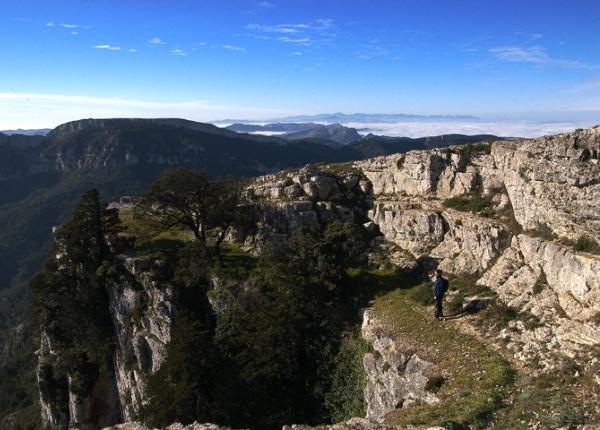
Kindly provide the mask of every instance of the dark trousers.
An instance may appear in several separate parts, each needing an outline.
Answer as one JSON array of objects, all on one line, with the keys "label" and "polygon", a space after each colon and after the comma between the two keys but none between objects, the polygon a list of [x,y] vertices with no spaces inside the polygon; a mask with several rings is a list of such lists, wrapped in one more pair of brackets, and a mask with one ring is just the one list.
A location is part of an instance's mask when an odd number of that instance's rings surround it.
[{"label": "dark trousers", "polygon": [[435,316],[436,318],[440,318],[443,317],[443,311],[442,306],[443,308],[442,302],[443,298],[441,297],[436,297],[435,300]]}]

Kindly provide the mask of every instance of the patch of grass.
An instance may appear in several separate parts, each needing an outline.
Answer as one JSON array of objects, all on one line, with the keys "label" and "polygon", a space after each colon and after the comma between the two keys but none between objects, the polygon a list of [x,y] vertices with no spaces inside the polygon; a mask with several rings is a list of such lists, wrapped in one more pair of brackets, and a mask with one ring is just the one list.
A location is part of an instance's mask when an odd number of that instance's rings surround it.
[{"label": "patch of grass", "polygon": [[229,243],[222,243],[220,247],[221,260],[213,270],[214,273],[232,279],[239,279],[246,278],[256,267],[259,257],[253,254],[241,250],[240,245]]},{"label": "patch of grass", "polygon": [[360,169],[354,166],[349,162],[344,163],[322,164],[317,165],[322,171],[330,173],[339,176],[352,173],[363,179],[364,175]]},{"label": "patch of grass", "polygon": [[453,147],[448,150],[449,156],[453,153],[457,153],[466,160],[466,163],[468,163],[472,160],[473,156],[478,155],[489,154],[491,153],[492,143],[490,142],[479,142],[479,143],[463,145]]},{"label": "patch of grass", "polygon": [[[584,403],[574,392],[573,387],[586,382],[574,377],[577,370],[567,364],[562,368],[553,372],[535,377],[525,376],[517,380],[515,386],[515,397],[512,404],[500,411],[495,420],[495,428],[504,429],[556,428],[593,422],[597,422],[599,412],[590,401],[595,394],[590,393],[590,399]],[[594,391],[600,391],[597,387],[589,386]]]},{"label": "patch of grass", "polygon": [[188,241],[193,240],[193,235],[190,231],[174,228],[166,229],[159,225],[136,215],[135,211],[130,209],[122,209],[119,213],[120,220],[126,228],[126,231],[136,237],[135,245],[133,250],[136,255],[144,257],[161,259],[174,255],[175,252]]},{"label": "patch of grass", "polygon": [[476,278],[468,276],[450,278],[449,291],[451,294],[446,302],[444,308],[446,310],[445,314],[455,314],[461,312],[468,301],[469,297],[486,298],[486,305],[481,311],[477,313],[477,318],[473,319],[473,323],[483,328],[498,331],[507,327],[509,322],[518,318],[523,318],[523,315],[518,314],[517,310],[507,306],[499,300],[496,293],[492,290],[484,286],[476,284]]},{"label": "patch of grass", "polygon": [[433,303],[433,294],[432,287],[430,283],[422,283],[407,290],[406,293],[407,298],[419,304],[424,306],[429,305]]},{"label": "patch of grass", "polygon": [[420,357],[435,364],[436,370],[441,378],[438,391],[439,403],[432,405],[422,405],[394,411],[388,416],[389,423],[397,426],[418,425],[471,425],[479,429],[487,424],[493,413],[501,407],[507,390],[512,383],[513,372],[508,363],[498,354],[489,350],[477,339],[461,332],[450,325],[441,323],[431,318],[426,317],[420,305],[411,298],[414,293],[409,290],[396,289],[375,301],[374,311],[378,317],[384,320],[389,333],[403,349],[417,351]]},{"label": "patch of grass", "polygon": [[444,207],[455,209],[460,211],[477,213],[483,216],[492,216],[494,213],[491,200],[487,197],[480,194],[474,194],[466,196],[457,196],[446,199],[443,203]]},{"label": "patch of grass", "polygon": [[553,230],[548,224],[544,223],[537,223],[536,228],[526,231],[526,233],[532,236],[540,238],[548,241],[552,241],[557,239],[558,237]]},{"label": "patch of grass", "polygon": [[596,254],[600,254],[600,246],[597,241],[590,237],[583,235],[578,238],[575,244],[574,249],[580,252],[586,252]]}]

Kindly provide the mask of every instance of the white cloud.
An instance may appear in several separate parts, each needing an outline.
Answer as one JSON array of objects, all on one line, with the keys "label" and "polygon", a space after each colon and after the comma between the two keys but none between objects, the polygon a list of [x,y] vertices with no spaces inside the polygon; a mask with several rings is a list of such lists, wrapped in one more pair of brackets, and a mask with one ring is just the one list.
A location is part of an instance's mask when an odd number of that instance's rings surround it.
[{"label": "white cloud", "polygon": [[45,25],[49,27],[53,27],[55,26],[55,22],[51,21],[50,21],[45,24]]},{"label": "white cloud", "polygon": [[135,49],[129,49],[128,52],[132,53],[136,53],[138,51]]},{"label": "white cloud", "polygon": [[296,52],[294,52],[289,55],[296,56],[301,56],[305,53],[298,51]]},{"label": "white cloud", "polygon": [[577,128],[589,127],[594,125],[594,121],[564,121],[560,122],[550,121],[546,122],[534,121],[495,121],[489,120],[468,122],[464,121],[416,121],[393,123],[344,123],[343,125],[359,129],[362,134],[372,133],[382,135],[413,138],[427,136],[433,136],[453,133],[470,135],[481,134],[492,134],[498,136],[525,137],[530,138],[572,131]]},{"label": "white cloud", "polygon": [[214,120],[218,118],[235,117],[270,118],[288,115],[296,112],[247,106],[224,105],[201,100],[175,101],[155,101],[115,98],[94,97],[71,95],[57,95],[26,93],[0,93],[0,111],[4,113],[0,118],[0,129],[52,127],[65,122],[85,118],[139,117],[143,118],[162,117],[177,117],[200,121]]},{"label": "white cloud", "polygon": [[222,48],[233,51],[236,51],[241,52],[246,51],[246,49],[242,47],[234,45],[222,45]]},{"label": "white cloud", "polygon": [[263,25],[254,23],[246,25],[244,28],[249,32],[246,36],[258,39],[267,40],[275,40],[285,43],[308,45],[329,43],[333,40],[335,27],[333,20],[329,19],[318,19],[312,21],[300,23],[269,25]]},{"label": "white cloud", "polygon": [[108,44],[104,44],[102,45],[95,45],[94,48],[98,49],[102,49],[116,51],[121,50],[121,47]]},{"label": "white cloud", "polygon": [[80,33],[76,31],[73,31],[69,34],[73,35],[77,35]]},{"label": "white cloud", "polygon": [[275,6],[276,5],[268,1],[260,1],[256,3],[257,5],[258,6],[264,8],[274,8]]},{"label": "white cloud", "polygon": [[159,38],[158,37],[154,37],[147,42],[154,45],[166,45],[166,42],[165,42]]},{"label": "white cloud", "polygon": [[187,54],[184,50],[177,48],[172,50],[171,49],[171,54],[175,56],[186,56]]},{"label": "white cloud", "polygon": [[64,28],[71,29],[90,29],[91,27],[92,26],[86,25],[73,24],[61,23],[60,26]]},{"label": "white cloud", "polygon": [[312,40],[308,37],[292,37],[282,36],[284,37],[279,37],[276,39],[282,42],[296,44],[304,45],[308,45],[312,43]]},{"label": "white cloud", "polygon": [[499,60],[511,63],[527,63],[542,66],[555,67],[571,69],[586,69],[591,70],[596,69],[600,69],[600,65],[587,63],[577,60],[560,59],[551,57],[543,47],[539,46],[530,46],[526,47],[520,46],[505,46],[488,49],[490,53]]},{"label": "white cloud", "polygon": [[201,46],[207,46],[207,43],[205,42],[200,42],[196,45]]}]

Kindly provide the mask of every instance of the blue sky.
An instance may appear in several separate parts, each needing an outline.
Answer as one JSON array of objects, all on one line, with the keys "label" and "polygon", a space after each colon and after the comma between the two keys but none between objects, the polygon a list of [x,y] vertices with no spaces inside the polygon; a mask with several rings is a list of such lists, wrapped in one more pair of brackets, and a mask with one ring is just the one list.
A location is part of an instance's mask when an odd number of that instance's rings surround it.
[{"label": "blue sky", "polygon": [[54,126],[64,121],[87,117],[132,116],[178,116],[201,121],[232,117],[259,118],[338,111],[349,112],[438,114],[470,114],[482,117],[559,120],[591,115],[577,112],[600,111],[600,2],[593,0],[546,1],[418,0],[268,0],[264,1],[108,0],[69,1],[53,0],[0,0],[0,128]]}]

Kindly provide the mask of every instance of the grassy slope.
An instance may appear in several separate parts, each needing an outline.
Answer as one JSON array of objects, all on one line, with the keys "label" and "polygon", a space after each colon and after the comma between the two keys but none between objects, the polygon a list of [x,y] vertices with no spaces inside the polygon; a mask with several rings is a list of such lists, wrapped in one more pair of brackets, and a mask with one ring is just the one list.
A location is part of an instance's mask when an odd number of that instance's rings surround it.
[{"label": "grassy slope", "polygon": [[[430,286],[423,285],[408,289],[396,289],[379,296],[374,302],[373,311],[383,322],[389,334],[406,351],[417,351],[420,357],[435,364],[439,375],[438,381],[443,381],[436,395],[442,400],[439,404],[419,406],[395,411],[388,418],[390,424],[401,425],[417,424],[426,425],[438,425],[446,423],[485,425],[496,411],[502,406],[503,399],[512,385],[513,371],[508,363],[498,354],[491,351],[481,342],[474,337],[462,333],[449,322],[440,322],[434,319],[432,311],[414,299]],[[394,278],[387,278],[393,282]]]},{"label": "grassy slope", "polygon": [[[457,312],[466,297],[475,295],[491,297],[491,301],[483,311],[460,319],[441,322],[435,320],[430,302],[430,285],[424,284],[405,289],[397,287],[412,284],[401,277],[370,271],[357,275],[369,288],[380,292],[373,304],[373,311],[383,321],[388,333],[404,349],[418,352],[420,357],[436,364],[436,369],[443,382],[436,394],[442,401],[438,404],[397,410],[388,416],[388,423],[398,425],[455,425],[470,424],[480,428],[491,427],[498,429],[529,429],[533,425],[543,429],[599,421],[600,412],[595,404],[599,390],[590,375],[581,374],[578,368],[568,365],[550,374],[535,375],[526,368],[515,368],[501,355],[503,346],[494,340],[496,331],[507,326],[508,320],[525,318],[526,325],[536,323],[497,302],[493,294],[467,280],[451,282],[455,294],[446,305],[449,312]],[[478,336],[465,333],[465,326],[473,333]]]}]

